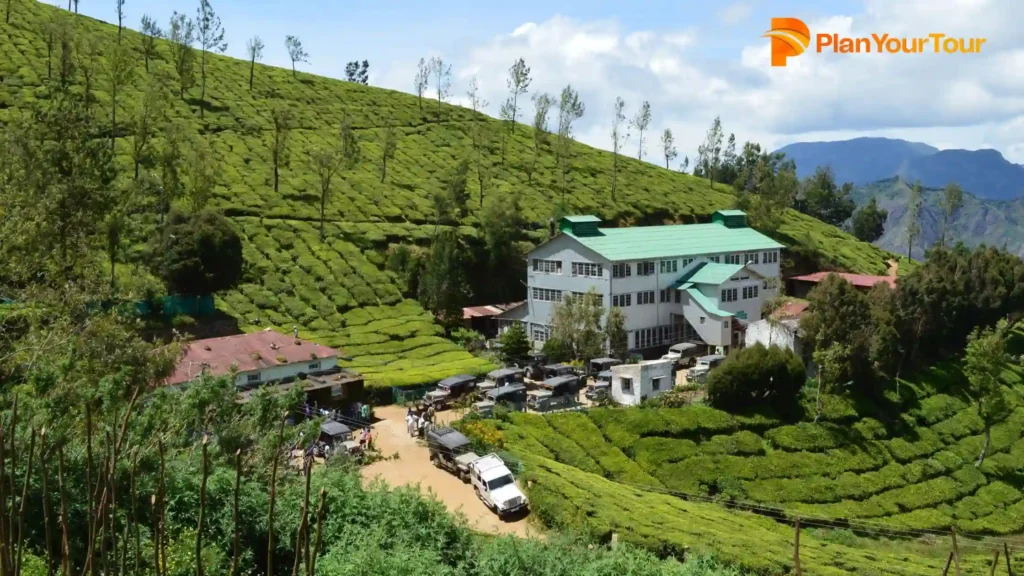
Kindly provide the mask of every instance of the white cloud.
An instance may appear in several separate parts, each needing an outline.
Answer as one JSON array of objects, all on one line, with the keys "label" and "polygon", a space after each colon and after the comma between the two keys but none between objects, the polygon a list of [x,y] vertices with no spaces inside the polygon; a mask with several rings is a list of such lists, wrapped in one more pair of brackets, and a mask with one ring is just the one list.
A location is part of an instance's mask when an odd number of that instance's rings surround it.
[{"label": "white cloud", "polygon": [[[625,98],[629,118],[644,100],[650,100],[655,118],[647,148],[650,160],[659,162],[655,144],[663,128],[672,128],[681,155],[693,155],[713,117],[720,116],[727,132],[735,132],[739,141],[753,140],[773,148],[795,141],[833,139],[872,135],[921,140],[940,147],[996,147],[1013,161],[1024,162],[1024,147],[1019,138],[1024,116],[1024,38],[1019,35],[1018,24],[1024,20],[1024,2],[1013,0],[866,0],[863,12],[805,19],[813,33],[833,32],[848,36],[870,36],[873,32],[915,37],[938,31],[954,36],[988,38],[982,53],[970,55],[924,54],[837,54],[808,51],[782,68],[771,68],[769,39],[753,37],[730,52],[712,54],[695,42],[694,30],[625,30],[616,20],[582,21],[559,15],[544,21],[529,22],[470,50],[459,66],[456,94],[463,94],[468,77],[475,74],[493,115],[506,95],[507,68],[520,56],[533,68],[532,92],[542,91],[557,95],[567,83],[579,91],[588,109],[575,130],[582,142],[610,149],[611,108],[616,96]],[[380,80],[385,86],[408,90],[415,66],[406,64],[396,76],[389,69]],[[741,2],[728,6],[720,16],[742,16]],[[529,118],[532,106],[528,100],[521,118]],[[636,149],[635,137],[626,149]]]}]

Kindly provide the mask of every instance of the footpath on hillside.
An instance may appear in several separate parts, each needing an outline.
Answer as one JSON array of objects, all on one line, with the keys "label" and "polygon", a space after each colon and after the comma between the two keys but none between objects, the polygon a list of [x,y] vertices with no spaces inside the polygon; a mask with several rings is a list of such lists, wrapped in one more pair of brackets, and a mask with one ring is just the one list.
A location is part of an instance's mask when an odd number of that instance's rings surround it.
[{"label": "footpath on hillside", "polygon": [[[397,459],[376,462],[362,469],[363,480],[366,485],[375,478],[380,478],[390,486],[419,485],[422,493],[431,494],[439,500],[452,512],[460,512],[468,518],[471,527],[477,531],[495,534],[508,534],[523,537],[540,537],[541,533],[529,526],[529,515],[510,521],[501,520],[482,503],[470,485],[463,482],[448,472],[432,465],[429,458],[429,452],[425,444],[409,436],[406,430],[405,419],[406,410],[398,405],[375,408],[375,416],[380,419],[373,427],[375,445],[386,458],[398,453]],[[444,423],[446,414],[438,413],[438,421]]]}]

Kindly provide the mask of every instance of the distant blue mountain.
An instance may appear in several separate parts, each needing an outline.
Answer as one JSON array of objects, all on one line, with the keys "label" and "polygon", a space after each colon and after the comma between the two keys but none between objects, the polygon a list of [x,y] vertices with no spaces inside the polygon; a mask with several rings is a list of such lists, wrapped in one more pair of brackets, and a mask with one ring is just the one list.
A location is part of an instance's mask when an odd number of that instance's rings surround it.
[{"label": "distant blue mountain", "polygon": [[778,149],[796,162],[798,175],[802,178],[812,174],[818,166],[831,166],[838,182],[851,182],[859,186],[898,176],[909,182],[920,181],[925,188],[940,188],[951,182],[958,182],[963,189],[982,199],[1006,200],[1024,197],[1024,166],[1009,162],[997,150],[940,150],[926,144],[895,139],[866,137],[842,141],[794,143]]}]

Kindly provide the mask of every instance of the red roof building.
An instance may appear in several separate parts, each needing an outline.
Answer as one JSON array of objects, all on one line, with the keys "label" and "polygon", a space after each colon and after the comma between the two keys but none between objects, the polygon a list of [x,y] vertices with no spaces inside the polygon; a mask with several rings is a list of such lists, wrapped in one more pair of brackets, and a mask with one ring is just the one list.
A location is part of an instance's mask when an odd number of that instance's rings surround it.
[{"label": "red roof building", "polygon": [[878,283],[884,283],[895,289],[897,280],[895,276],[878,276],[833,272],[817,272],[812,274],[790,277],[791,288],[790,293],[799,298],[805,298],[811,289],[831,274],[836,274],[849,282],[854,286],[865,291],[869,290]]},{"label": "red roof building", "polygon": [[468,320],[476,318],[488,317],[492,317],[523,304],[523,301],[510,303],[469,307],[463,308],[463,319]]},{"label": "red roof building", "polygon": [[296,376],[300,373],[322,372],[338,365],[339,350],[283,334],[268,328],[259,332],[216,338],[198,340],[188,343],[174,373],[165,382],[168,386],[186,383],[196,378],[205,370],[208,374],[216,376],[228,374],[233,369],[237,371],[235,381],[237,386],[252,386]]}]

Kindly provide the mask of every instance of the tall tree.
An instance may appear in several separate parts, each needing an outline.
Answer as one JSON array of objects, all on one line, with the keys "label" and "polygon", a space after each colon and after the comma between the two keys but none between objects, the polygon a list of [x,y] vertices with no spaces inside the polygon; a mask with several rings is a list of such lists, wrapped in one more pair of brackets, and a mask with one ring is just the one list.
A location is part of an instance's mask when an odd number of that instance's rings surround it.
[{"label": "tall tree", "polygon": [[433,313],[440,323],[449,330],[462,323],[462,309],[468,302],[471,296],[470,283],[466,275],[464,265],[466,258],[457,234],[454,230],[446,230],[435,236],[419,285],[419,300],[425,308]]},{"label": "tall tree", "polygon": [[115,0],[116,4],[116,10],[118,21],[118,32],[117,43],[120,44],[121,43],[123,27],[124,12],[123,8],[126,0]]},{"label": "tall tree", "polygon": [[447,99],[450,95],[451,83],[451,65],[446,65],[441,57],[432,57],[430,61],[430,75],[433,80],[437,98],[437,117],[439,121],[441,117],[441,106]]},{"label": "tall tree", "polygon": [[607,341],[608,347],[608,353],[610,357],[622,360],[626,358],[628,351],[628,333],[625,323],[625,315],[620,307],[611,307],[608,312],[605,323],[604,332],[604,337]]},{"label": "tall tree", "polygon": [[975,464],[979,468],[983,463],[991,444],[991,429],[994,424],[1006,418],[1013,409],[1006,395],[1007,391],[1000,380],[1001,374],[1013,360],[1005,347],[1009,323],[1002,318],[994,328],[975,328],[968,338],[963,364],[963,369],[970,385],[970,392],[978,408],[978,413],[984,424],[985,442]]},{"label": "tall tree", "polygon": [[149,73],[149,62],[156,55],[157,40],[164,38],[164,33],[155,20],[147,15],[143,15],[141,22],[141,46],[144,59],[146,72]]},{"label": "tall tree", "polygon": [[595,288],[579,296],[567,292],[563,300],[552,307],[551,316],[551,338],[563,345],[571,358],[575,360],[597,357],[603,352],[605,337],[601,324],[604,311]]},{"label": "tall tree", "polygon": [[195,25],[186,15],[173,12],[167,39],[170,44],[172,58],[179,81],[179,90],[180,96],[183,100],[185,91],[193,87],[195,83],[194,72],[195,57],[193,47],[195,39]]},{"label": "tall tree", "polygon": [[174,202],[184,194],[184,188],[182,170],[185,159],[185,140],[186,128],[179,122],[170,122],[165,125],[164,130],[163,144],[159,155],[160,178],[161,182],[157,192],[158,196],[157,200],[161,226],[171,210]]},{"label": "tall tree", "polygon": [[430,78],[430,63],[423,58],[420,59],[417,66],[417,72],[414,78],[414,85],[420,109],[422,109],[422,98],[429,84]]},{"label": "tall tree", "polygon": [[273,181],[275,194],[279,192],[279,177],[280,167],[287,163],[289,139],[293,121],[293,115],[290,109],[284,106],[276,108],[272,111],[273,131],[269,145],[273,169]]},{"label": "tall tree", "polygon": [[668,127],[663,132],[661,141],[665,162],[666,169],[670,168],[670,162],[676,158],[678,154],[677,150],[675,146],[673,133]]},{"label": "tall tree", "polygon": [[207,55],[211,50],[222,54],[226,51],[228,44],[224,41],[225,31],[221,21],[212,8],[209,0],[199,0],[199,5],[197,9],[196,25],[197,37],[201,52],[201,85],[200,108],[200,118],[204,118],[207,72]]},{"label": "tall tree", "polygon": [[524,58],[520,58],[510,67],[507,82],[510,93],[511,105],[511,130],[514,132],[516,122],[518,114],[518,97],[526,94],[532,81],[530,74],[531,70],[525,63]]},{"label": "tall tree", "polygon": [[511,326],[502,333],[499,338],[501,345],[499,351],[503,363],[507,365],[516,364],[521,364],[525,365],[529,360],[528,355],[530,351],[530,343],[524,326],[522,322],[514,322]]},{"label": "tall tree", "polygon": [[247,53],[250,63],[249,86],[250,93],[253,88],[254,72],[256,62],[261,61],[263,57],[263,51],[265,47],[264,43],[259,36],[255,36],[247,41]]},{"label": "tall tree", "polygon": [[533,127],[534,149],[527,180],[532,182],[532,176],[535,170],[539,155],[541,146],[546,142],[548,131],[548,117],[550,110],[554,103],[553,97],[545,93],[538,93],[533,96],[533,101],[535,106],[535,110],[533,120]]},{"label": "tall tree", "polygon": [[884,226],[888,215],[887,211],[878,207],[876,199],[873,196],[869,201],[869,203],[855,212],[852,223],[853,227],[853,233],[857,238],[866,242],[873,242],[880,238],[884,232]]},{"label": "tall tree", "polygon": [[[501,165],[504,166],[506,151],[506,140],[511,137],[513,118],[514,119],[512,98],[506,98],[502,103],[499,109],[499,120],[501,121],[503,129],[500,132],[500,139]],[[505,125],[509,127],[509,130],[504,129]]]},{"label": "tall tree", "polygon": [[943,212],[943,221],[939,245],[944,247],[949,229],[950,223],[958,210],[962,207],[964,199],[962,190],[957,183],[951,182],[945,187],[941,204]]},{"label": "tall tree", "polygon": [[133,139],[132,156],[134,167],[134,180],[139,180],[140,166],[149,164],[152,158],[152,134],[162,122],[167,104],[162,84],[156,80],[150,80],[146,84],[134,112],[131,127]]},{"label": "tall tree", "polygon": [[721,163],[723,133],[720,118],[716,117],[706,134],[704,141],[698,148],[698,156],[695,166],[695,175],[704,177],[709,179],[712,188]]},{"label": "tall tree", "polygon": [[380,159],[380,182],[384,183],[387,172],[387,162],[395,157],[399,136],[398,129],[390,122],[380,133],[379,137],[380,141],[381,154]]},{"label": "tall tree", "polygon": [[807,178],[802,184],[801,196],[797,204],[798,210],[833,226],[841,226],[853,213],[856,205],[850,197],[852,189],[852,183],[846,183],[839,187],[836,183],[834,173],[829,166],[819,166],[813,175]]},{"label": "tall tree", "polygon": [[341,166],[340,147],[323,147],[314,149],[311,155],[311,162],[319,180],[320,188],[320,219],[319,230],[320,240],[323,241],[325,234],[325,214],[330,192],[331,181]]},{"label": "tall tree", "polygon": [[645,100],[631,121],[631,126],[637,130],[639,143],[638,148],[638,159],[642,159],[644,151],[645,139],[644,133],[650,125],[651,121],[651,109],[649,101]]},{"label": "tall tree", "polygon": [[186,193],[193,212],[200,212],[207,207],[212,196],[216,185],[219,168],[216,154],[208,141],[205,137],[196,137],[192,139],[186,165],[187,183]]},{"label": "tall tree", "polygon": [[915,239],[919,238],[921,233],[920,216],[923,201],[920,182],[918,182],[912,187],[907,210],[907,217],[909,220],[906,230],[906,235],[908,243],[908,259],[912,258],[913,246]]},{"label": "tall tree", "polygon": [[573,137],[572,127],[574,122],[582,117],[585,112],[585,104],[580,100],[578,92],[573,89],[571,85],[567,85],[561,92],[559,103],[558,143],[557,150],[561,179],[561,208],[565,209],[566,178],[569,168]]},{"label": "tall tree", "polygon": [[623,132],[623,124],[625,120],[624,112],[625,102],[621,97],[616,97],[613,109],[613,120],[611,133],[613,148],[613,165],[611,195],[612,200],[616,198],[617,184],[617,176],[619,168],[621,150],[629,136],[628,131]]},{"label": "tall tree", "polygon": [[679,172],[686,174],[688,173],[689,167],[690,162],[688,156],[684,156],[684,158],[679,168]]},{"label": "tall tree", "polygon": [[736,152],[736,140],[734,134],[730,134],[723,152],[721,162],[715,179],[720,182],[728,184],[734,183],[738,176],[740,168],[737,163],[739,159]]},{"label": "tall tree", "polygon": [[[350,170],[357,166],[361,158],[361,147],[358,139],[351,125],[346,119],[342,123],[339,135],[339,153],[338,160],[340,164],[338,171],[345,172]],[[323,238],[323,208],[322,206],[321,219],[321,238]]]},{"label": "tall tree", "polygon": [[93,83],[98,68],[102,63],[102,52],[100,46],[100,37],[90,34],[85,34],[76,38],[76,45],[74,52],[77,64],[77,68],[81,73],[83,80],[83,89],[84,101],[86,105],[91,105],[93,101]]},{"label": "tall tree", "polygon": [[113,152],[117,134],[117,112],[118,98],[123,87],[130,83],[134,75],[134,57],[129,48],[118,43],[109,50],[106,60],[106,73],[108,86],[111,96],[111,116],[110,147]]},{"label": "tall tree", "polygon": [[496,287],[494,297],[507,301],[516,297],[518,281],[525,272],[523,254],[516,242],[525,224],[522,213],[521,194],[517,189],[510,194],[495,195],[488,203],[481,217],[480,228],[488,256],[489,284]]},{"label": "tall tree", "polygon": [[285,41],[285,45],[289,55],[292,64],[293,76],[296,76],[296,63],[301,62],[308,63],[309,54],[304,49],[300,40],[297,36],[287,35]]},{"label": "tall tree", "polygon": [[346,64],[345,71],[345,77],[347,81],[366,85],[368,82],[368,75],[369,63],[366,59],[361,62],[357,61],[351,61]]},{"label": "tall tree", "polygon": [[481,112],[489,103],[479,95],[479,88],[476,76],[473,76],[470,80],[467,97],[474,114],[471,118],[471,136],[474,154],[474,163],[477,173],[479,188],[479,205],[482,209],[486,174],[484,149],[490,134],[488,121],[478,116],[477,113]]}]

